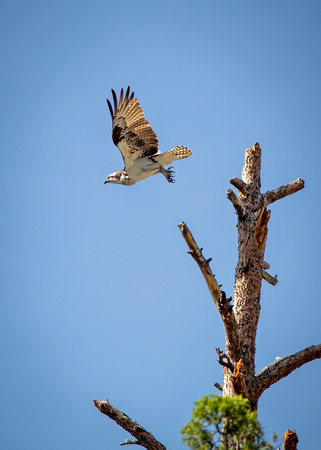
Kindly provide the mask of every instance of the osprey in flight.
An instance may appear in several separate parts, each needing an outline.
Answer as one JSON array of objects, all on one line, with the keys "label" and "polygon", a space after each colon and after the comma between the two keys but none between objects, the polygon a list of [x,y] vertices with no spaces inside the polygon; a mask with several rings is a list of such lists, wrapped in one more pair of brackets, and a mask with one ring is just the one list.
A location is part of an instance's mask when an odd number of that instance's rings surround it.
[{"label": "osprey in flight", "polygon": [[134,95],[134,91],[130,96],[130,87],[128,87],[125,96],[122,88],[121,91],[119,101],[113,89],[112,93],[114,104],[114,109],[108,99],[107,102],[112,119],[112,138],[114,143],[121,152],[124,162],[124,169],[118,172],[113,173],[108,176],[104,183],[112,183],[130,186],[142,180],[158,173],[162,173],[169,182],[174,182],[172,167],[165,169],[166,166],[179,159],[189,157],[192,153],[187,147],[181,146],[177,146],[165,153],[161,153],[158,149],[158,141],[157,136],[147,120],[145,119],[143,110]]}]

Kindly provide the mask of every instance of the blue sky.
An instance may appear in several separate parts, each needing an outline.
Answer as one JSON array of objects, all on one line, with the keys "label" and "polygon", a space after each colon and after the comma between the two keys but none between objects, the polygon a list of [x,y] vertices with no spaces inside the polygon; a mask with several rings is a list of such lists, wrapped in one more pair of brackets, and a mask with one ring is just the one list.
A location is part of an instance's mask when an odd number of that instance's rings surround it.
[{"label": "blue sky", "polygon": [[[228,295],[232,295],[237,251],[236,216],[225,194],[232,176],[240,177],[246,149],[258,140],[262,149],[262,192],[302,177],[306,183],[306,189],[273,205],[266,254],[272,276],[278,274],[279,284],[275,287],[262,283],[262,309],[257,338],[257,371],[276,359],[320,342],[319,262],[320,258],[320,137],[321,55],[320,4],[316,1],[223,2],[215,0],[198,2],[166,1],[9,1],[0,3],[1,63],[1,168],[2,216],[1,389],[1,449],[90,449],[98,446],[115,450],[129,435],[93,407],[92,399],[107,399],[150,431],[169,449],[184,449],[179,431],[190,417],[194,400],[215,391],[214,383],[223,380],[214,347],[224,348],[223,326],[197,266],[190,256],[176,224],[184,220],[211,262],[212,270]],[[162,152],[180,144],[190,147],[194,156],[175,164],[176,184],[169,184],[160,174],[131,187],[102,184],[107,175],[122,168],[122,158],[111,142],[111,122],[106,102],[112,87],[117,91],[130,84],[160,140]],[[267,435],[295,428],[300,438],[300,449],[316,448],[321,396],[319,385],[320,360],[307,364],[262,394],[258,413]]]}]

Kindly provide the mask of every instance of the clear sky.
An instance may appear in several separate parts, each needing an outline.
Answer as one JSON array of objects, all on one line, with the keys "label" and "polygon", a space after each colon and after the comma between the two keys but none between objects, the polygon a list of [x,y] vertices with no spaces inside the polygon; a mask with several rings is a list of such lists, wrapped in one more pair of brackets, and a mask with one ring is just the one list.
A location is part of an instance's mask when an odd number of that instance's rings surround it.
[{"label": "clear sky", "polygon": [[[302,177],[306,183],[305,190],[272,205],[266,256],[272,275],[278,274],[279,283],[275,288],[263,282],[261,316],[258,329],[256,367],[258,371],[278,358],[320,342],[320,224],[321,10],[319,1],[161,1],[47,1],[1,0],[0,7],[1,63],[1,170],[2,286],[0,342],[1,348],[1,449],[115,449],[130,436],[95,408],[91,399],[107,399],[151,432],[170,450],[187,448],[181,443],[180,428],[190,419],[193,401],[216,390],[213,383],[222,381],[222,369],[217,362],[215,347],[224,348],[224,328],[200,273],[176,225],[184,219],[207,258],[212,257],[211,268],[228,296],[232,294],[237,251],[236,215],[225,194],[232,176],[240,177],[244,159],[244,150],[258,140],[262,149],[262,192]],[[170,184],[160,174],[130,187],[102,184],[107,175],[123,168],[121,155],[111,142],[111,122],[105,98],[130,84],[159,138],[162,152],[180,144],[190,147],[194,156],[175,164],[176,184]],[[300,440],[299,449],[317,449],[320,417],[320,360],[307,364],[262,394],[258,415],[268,435],[295,428]]]}]

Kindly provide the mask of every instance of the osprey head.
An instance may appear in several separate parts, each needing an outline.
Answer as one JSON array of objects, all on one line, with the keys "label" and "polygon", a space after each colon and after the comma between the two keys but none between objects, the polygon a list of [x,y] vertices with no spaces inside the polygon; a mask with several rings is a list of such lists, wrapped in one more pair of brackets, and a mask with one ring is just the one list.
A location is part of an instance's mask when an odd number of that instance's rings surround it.
[{"label": "osprey head", "polygon": [[130,179],[127,174],[123,169],[122,171],[116,172],[109,175],[104,182],[104,184],[111,183],[115,184],[128,185],[132,185],[136,183],[131,179]]},{"label": "osprey head", "polygon": [[121,184],[120,181],[120,177],[121,179],[119,172],[116,172],[109,175],[104,182],[104,184],[109,183]]}]

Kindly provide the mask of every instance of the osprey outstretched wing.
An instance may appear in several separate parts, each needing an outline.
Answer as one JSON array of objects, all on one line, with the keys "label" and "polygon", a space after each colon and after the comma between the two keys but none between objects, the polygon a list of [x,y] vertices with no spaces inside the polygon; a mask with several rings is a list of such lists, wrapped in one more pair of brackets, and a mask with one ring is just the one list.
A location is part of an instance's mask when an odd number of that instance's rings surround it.
[{"label": "osprey outstretched wing", "polygon": [[171,164],[174,160],[185,158],[193,154],[187,147],[177,146],[171,150],[163,154],[159,152],[157,135],[153,130],[148,121],[145,119],[143,110],[134,95],[134,91],[130,96],[130,87],[128,87],[125,96],[122,88],[121,91],[119,101],[113,89],[112,92],[114,106],[107,100],[108,105],[112,119],[112,138],[114,143],[118,148],[123,156],[124,164],[124,169],[108,176],[105,182],[127,185],[132,185],[139,181],[161,172],[169,182],[174,182],[172,167],[165,169],[164,166]]}]

